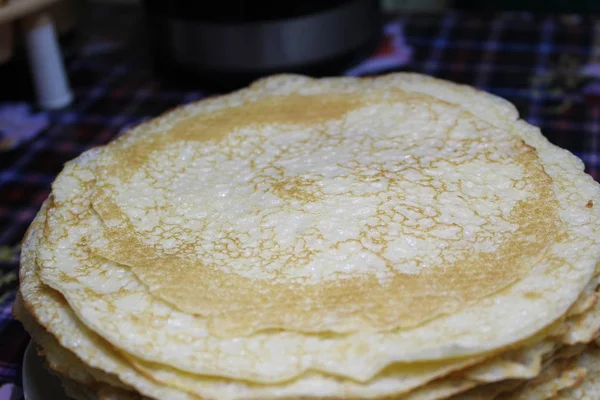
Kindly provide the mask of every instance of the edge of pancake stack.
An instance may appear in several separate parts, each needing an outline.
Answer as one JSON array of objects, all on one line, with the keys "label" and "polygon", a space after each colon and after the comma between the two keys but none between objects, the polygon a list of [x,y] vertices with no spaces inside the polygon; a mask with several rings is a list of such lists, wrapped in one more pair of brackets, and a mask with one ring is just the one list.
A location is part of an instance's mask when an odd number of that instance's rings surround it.
[{"label": "edge of pancake stack", "polygon": [[133,128],[106,146],[90,150],[65,165],[23,241],[19,292],[13,309],[69,395],[76,399],[393,399],[412,400],[459,399],[596,399],[600,397],[600,307],[598,288],[600,252],[600,186],[584,172],[582,161],[548,142],[538,129],[519,119],[516,109],[507,101],[472,88],[416,74],[399,73],[370,79],[346,78],[313,79],[292,74],[265,78],[238,92],[183,106]]}]

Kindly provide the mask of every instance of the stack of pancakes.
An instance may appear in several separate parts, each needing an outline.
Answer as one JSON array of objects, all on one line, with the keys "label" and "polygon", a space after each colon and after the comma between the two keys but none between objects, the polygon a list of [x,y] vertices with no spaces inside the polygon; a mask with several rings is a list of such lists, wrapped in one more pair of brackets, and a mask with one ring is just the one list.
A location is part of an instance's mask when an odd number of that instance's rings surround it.
[{"label": "stack of pancakes", "polygon": [[600,399],[600,353],[595,344],[600,327],[600,304],[597,291],[600,254],[600,186],[584,173],[581,160],[548,142],[538,129],[521,120],[512,104],[475,89],[415,74],[394,74],[373,79],[335,78],[318,80],[289,75],[266,78],[239,92],[184,106],[134,128],[104,147],[92,149],[66,165],[24,240],[16,314],[72,397],[82,399],[383,399]]}]

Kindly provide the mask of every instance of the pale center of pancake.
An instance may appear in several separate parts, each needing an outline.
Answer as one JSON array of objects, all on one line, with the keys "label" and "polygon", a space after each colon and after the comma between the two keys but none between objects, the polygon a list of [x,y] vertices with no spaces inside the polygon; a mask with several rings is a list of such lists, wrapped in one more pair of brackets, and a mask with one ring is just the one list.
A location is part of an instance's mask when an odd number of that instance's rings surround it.
[{"label": "pale center of pancake", "polygon": [[498,141],[509,149],[510,136],[497,130],[494,146],[489,146],[489,137],[479,134],[473,121],[456,114],[446,115],[438,124],[449,128],[446,141],[439,141],[440,132],[432,126],[433,115],[429,111],[411,112],[401,103],[378,108],[378,119],[363,128],[359,122],[372,111],[367,108],[354,111],[343,121],[333,121],[317,127],[279,126],[257,135],[258,126],[249,126],[231,133],[223,143],[173,142],[153,153],[117,193],[116,202],[129,218],[144,243],[164,253],[195,258],[224,272],[238,274],[248,278],[311,284],[363,274],[372,274],[381,280],[399,273],[415,274],[424,269],[452,265],[473,253],[492,252],[519,227],[508,219],[517,202],[537,195],[522,180],[524,168],[516,162],[510,152],[499,152]]}]

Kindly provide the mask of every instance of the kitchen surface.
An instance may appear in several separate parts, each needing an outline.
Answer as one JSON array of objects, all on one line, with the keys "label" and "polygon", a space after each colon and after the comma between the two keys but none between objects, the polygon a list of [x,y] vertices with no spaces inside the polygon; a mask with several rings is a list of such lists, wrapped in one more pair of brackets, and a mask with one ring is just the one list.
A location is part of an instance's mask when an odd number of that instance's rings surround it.
[{"label": "kitchen surface", "polygon": [[[179,105],[199,100],[216,93],[195,85],[183,86],[160,77],[155,73],[140,8],[134,5],[91,4],[83,13],[76,29],[61,38],[66,69],[75,100],[66,108],[48,111],[36,107],[25,61],[17,53],[14,59],[0,66],[0,400],[19,399],[21,395],[21,363],[29,338],[19,323],[12,319],[11,311],[18,284],[17,271],[21,241],[27,228],[49,192],[51,183],[66,161],[71,160],[85,150],[108,142],[125,129]],[[375,52],[362,62],[345,71],[348,76],[377,75],[395,71],[413,71],[471,85],[507,99],[516,105],[524,119],[540,128],[551,142],[572,152],[584,161],[587,170],[596,180],[600,180],[600,17],[572,14],[536,14],[524,12],[480,12],[451,10],[442,12],[387,12],[383,36]]]}]

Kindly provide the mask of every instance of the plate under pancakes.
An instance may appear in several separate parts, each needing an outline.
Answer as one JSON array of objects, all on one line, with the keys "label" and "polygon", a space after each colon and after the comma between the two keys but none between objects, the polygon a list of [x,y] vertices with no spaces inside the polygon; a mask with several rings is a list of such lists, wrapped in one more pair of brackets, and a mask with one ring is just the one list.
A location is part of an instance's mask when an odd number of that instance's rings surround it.
[{"label": "plate under pancakes", "polygon": [[[21,289],[25,305],[40,324],[87,364],[116,375],[136,391],[155,398],[247,398],[333,397],[364,398],[399,395],[409,398],[443,398],[480,384],[513,378],[529,379],[540,373],[539,361],[563,346],[593,341],[598,325],[594,277],[599,254],[598,213],[599,190],[578,159],[548,143],[536,129],[519,120],[513,107],[500,99],[463,87],[419,76],[398,74],[371,80],[339,79],[317,80],[288,76],[266,79],[241,92],[182,108],[137,128],[106,147],[86,153],[66,167],[53,185],[53,194],[30,239],[29,281]],[[84,332],[92,352],[73,347],[73,336]],[[55,327],[63,320],[73,320],[67,327]],[[574,315],[561,323],[570,307]]]}]

